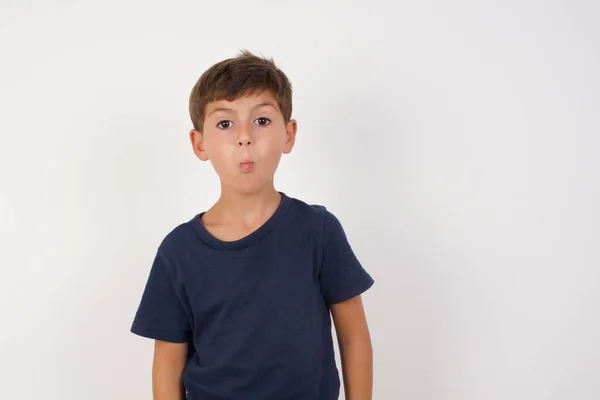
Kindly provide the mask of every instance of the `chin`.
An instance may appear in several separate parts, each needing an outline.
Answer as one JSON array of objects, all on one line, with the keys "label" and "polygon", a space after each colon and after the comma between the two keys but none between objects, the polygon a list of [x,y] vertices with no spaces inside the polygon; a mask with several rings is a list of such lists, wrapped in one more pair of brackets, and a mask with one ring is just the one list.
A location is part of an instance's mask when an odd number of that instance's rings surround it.
[{"label": "chin", "polygon": [[237,192],[242,194],[249,195],[255,194],[261,191],[265,186],[266,185],[258,182],[248,181],[246,182],[239,182],[233,185],[233,187]]}]

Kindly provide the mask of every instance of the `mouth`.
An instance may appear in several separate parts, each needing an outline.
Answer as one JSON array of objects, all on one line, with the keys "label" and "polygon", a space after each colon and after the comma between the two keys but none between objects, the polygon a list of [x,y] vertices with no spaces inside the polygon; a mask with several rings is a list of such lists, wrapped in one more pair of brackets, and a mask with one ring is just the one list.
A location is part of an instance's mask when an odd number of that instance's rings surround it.
[{"label": "mouth", "polygon": [[245,161],[240,162],[240,168],[242,172],[251,172],[254,168],[255,163],[253,161],[249,160],[245,160]]}]

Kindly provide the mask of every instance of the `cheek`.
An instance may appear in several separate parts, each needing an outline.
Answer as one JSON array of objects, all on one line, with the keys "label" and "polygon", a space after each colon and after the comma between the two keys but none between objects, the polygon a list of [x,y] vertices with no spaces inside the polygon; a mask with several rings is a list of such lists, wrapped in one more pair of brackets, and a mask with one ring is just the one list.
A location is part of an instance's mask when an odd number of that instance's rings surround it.
[{"label": "cheek", "polygon": [[279,139],[278,135],[271,135],[273,136],[265,137],[264,139],[257,143],[261,153],[265,158],[272,158],[276,156],[281,153],[283,149],[284,141]]},{"label": "cheek", "polygon": [[221,140],[222,138],[214,138],[207,142],[205,146],[209,159],[215,168],[215,169],[223,171],[223,170],[228,168],[227,166],[234,157],[236,149],[236,147],[230,143],[225,140]]},{"label": "cheek", "polygon": [[283,142],[278,140],[274,140],[267,144],[269,145],[264,146],[262,153],[262,159],[264,164],[268,165],[268,170],[272,170],[276,168],[281,158],[283,149]]},{"label": "cheek", "polygon": [[211,136],[209,140],[205,143],[206,149],[208,154],[217,157],[222,157],[222,156],[232,152],[232,145],[225,134],[216,134]]}]

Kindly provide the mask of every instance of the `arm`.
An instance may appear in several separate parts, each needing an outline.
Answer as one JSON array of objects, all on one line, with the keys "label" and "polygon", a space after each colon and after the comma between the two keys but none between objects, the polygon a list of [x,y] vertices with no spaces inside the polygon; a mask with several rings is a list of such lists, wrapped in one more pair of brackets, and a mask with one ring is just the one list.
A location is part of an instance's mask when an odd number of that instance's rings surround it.
[{"label": "arm", "polygon": [[157,340],[155,342],[153,366],[152,370],[153,396],[153,400],[181,400],[185,399],[185,393],[182,376],[186,361],[188,348],[186,343],[173,343]]},{"label": "arm", "polygon": [[331,310],[340,349],[345,393],[345,399],[350,400],[372,400],[373,372],[373,358],[371,340],[361,297],[357,296],[349,300],[336,304],[331,305]]}]

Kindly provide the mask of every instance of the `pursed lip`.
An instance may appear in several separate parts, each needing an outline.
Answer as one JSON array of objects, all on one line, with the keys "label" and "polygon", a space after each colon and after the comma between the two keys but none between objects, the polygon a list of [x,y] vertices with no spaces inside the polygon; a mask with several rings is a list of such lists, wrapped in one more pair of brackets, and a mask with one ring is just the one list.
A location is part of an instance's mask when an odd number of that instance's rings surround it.
[{"label": "pursed lip", "polygon": [[254,167],[254,161],[250,160],[244,160],[239,164],[241,169],[244,171],[251,171]]}]

